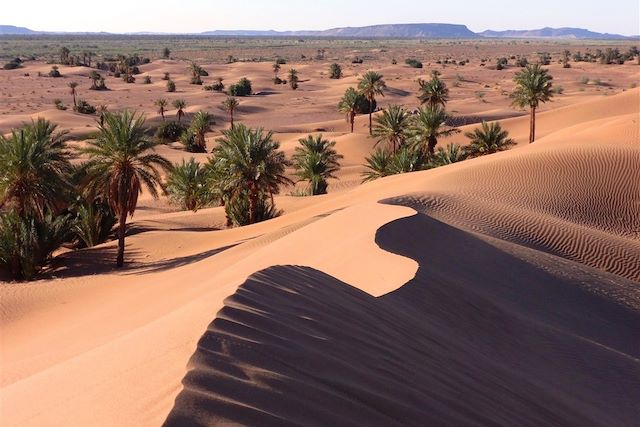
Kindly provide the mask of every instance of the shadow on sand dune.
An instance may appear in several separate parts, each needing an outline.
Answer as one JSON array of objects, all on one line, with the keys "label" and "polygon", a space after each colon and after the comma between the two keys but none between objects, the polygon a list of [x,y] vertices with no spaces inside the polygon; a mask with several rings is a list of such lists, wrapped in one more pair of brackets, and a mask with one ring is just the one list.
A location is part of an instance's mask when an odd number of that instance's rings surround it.
[{"label": "shadow on sand dune", "polygon": [[637,420],[640,395],[639,329],[640,313],[588,289],[590,284],[628,285],[632,282],[548,254],[467,233],[420,213],[385,225],[378,231],[376,241],[383,249],[414,259],[421,265],[414,279],[398,290],[377,299],[313,268],[278,265],[252,275],[227,301],[201,339],[165,426],[192,426],[237,423],[245,425],[363,426],[438,425],[633,425]]}]

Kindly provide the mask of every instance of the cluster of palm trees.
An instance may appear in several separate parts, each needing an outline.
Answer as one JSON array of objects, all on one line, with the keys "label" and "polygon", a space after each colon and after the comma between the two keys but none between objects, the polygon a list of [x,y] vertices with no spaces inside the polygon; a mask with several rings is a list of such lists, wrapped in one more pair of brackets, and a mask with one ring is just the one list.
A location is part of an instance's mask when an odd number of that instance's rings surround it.
[{"label": "cluster of palm trees", "polygon": [[[153,151],[159,143],[146,138],[143,117],[127,112],[119,114],[105,113],[103,125],[99,125],[94,139],[88,141],[86,146],[72,151],[67,144],[67,132],[57,132],[57,126],[46,120],[40,119],[13,131],[10,137],[0,137],[0,262],[16,279],[31,279],[48,263],[54,251],[64,244],[77,247],[95,245],[107,239],[114,224],[118,222],[118,246],[117,265],[122,267],[124,260],[124,240],[127,215],[134,215],[140,190],[144,187],[156,198],[162,189],[160,170],[171,170],[171,163]],[[70,161],[78,154],[84,154],[90,159],[76,167]]]},{"label": "cluster of palm trees", "polygon": [[[279,215],[272,196],[279,193],[282,186],[295,184],[285,173],[287,167],[293,166],[298,181],[308,181],[308,192],[313,195],[326,193],[329,179],[334,178],[341,158],[334,149],[335,143],[317,135],[301,139],[292,161],[288,160],[271,133],[260,128],[252,129],[240,124],[224,131],[207,163],[201,164],[193,159],[174,165],[155,151],[162,142],[148,137],[144,116],[127,111],[119,113],[105,113],[103,124],[99,124],[96,134],[81,148],[71,149],[67,144],[67,133],[58,131],[56,126],[43,118],[13,130],[9,137],[0,137],[0,268],[7,269],[15,279],[33,279],[51,260],[52,254],[63,245],[73,248],[90,247],[108,240],[115,226],[118,243],[116,265],[121,268],[124,264],[127,218],[135,213],[142,189],[155,198],[167,193],[171,201],[186,209],[195,211],[205,206],[224,205],[228,226],[252,224]],[[201,112],[194,114],[194,121],[208,122],[208,113]],[[71,161],[82,154],[87,160],[79,164]],[[195,137],[203,138],[205,129]]]},{"label": "cluster of palm trees", "polygon": [[[385,83],[382,75],[374,71],[368,71],[359,81],[358,90],[349,87],[338,105],[339,111],[346,114],[351,126],[352,133],[356,115],[361,112],[359,105],[363,97],[369,104],[369,131],[371,136],[377,138],[377,144],[387,145],[378,148],[370,157],[366,158],[366,170],[363,174],[363,182],[394,174],[409,172],[441,166],[463,160],[467,158],[498,152],[516,145],[499,123],[490,123],[483,122],[479,128],[464,135],[471,141],[465,148],[453,143],[435,150],[439,139],[460,132],[457,128],[447,125],[452,121],[445,108],[449,98],[449,90],[438,71],[433,71],[429,81],[418,80],[419,88],[418,98],[421,104],[417,111],[412,113],[397,105],[391,105],[373,120],[372,115],[376,95],[384,95]],[[513,105],[522,108],[530,108],[531,121],[529,143],[535,141],[535,112],[540,103],[547,102],[552,96],[552,77],[538,63],[527,66],[513,77],[517,87],[512,94]]]}]

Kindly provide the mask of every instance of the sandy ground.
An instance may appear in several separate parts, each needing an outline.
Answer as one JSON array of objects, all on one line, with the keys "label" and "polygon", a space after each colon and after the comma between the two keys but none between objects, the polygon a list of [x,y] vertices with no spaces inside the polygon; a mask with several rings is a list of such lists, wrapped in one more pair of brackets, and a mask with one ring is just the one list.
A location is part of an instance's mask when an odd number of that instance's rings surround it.
[{"label": "sandy ground", "polygon": [[[355,135],[334,108],[343,91],[357,81],[356,68],[348,67],[344,80],[327,80],[324,66],[298,66],[303,81],[299,92],[280,87],[273,93],[242,99],[240,121],[274,130],[286,153],[292,153],[298,138],[318,129],[337,141],[338,151],[345,156],[342,171],[326,196],[300,198],[283,193],[275,202],[286,214],[271,221],[237,229],[222,230],[223,214],[220,208],[185,213],[145,197],[126,243],[131,266],[122,271],[113,271],[114,243],[60,256],[51,278],[27,284],[0,285],[1,322],[0,419],[5,426],[80,425],[263,425],[422,425],[426,424],[633,425],[640,417],[640,327],[640,89],[627,89],[640,75],[638,66],[577,65],[567,71],[553,64],[550,71],[566,91],[538,114],[538,142],[527,146],[528,117],[511,109],[506,96],[514,70],[494,71],[471,67],[456,71],[466,78],[453,91],[449,109],[467,117],[499,119],[521,145],[513,150],[432,170],[387,178],[358,186],[362,162],[375,142],[366,137],[366,117],[359,118]],[[142,68],[154,79],[152,87],[107,79],[111,92],[89,93],[85,68],[61,68],[66,79],[33,78],[46,65],[0,74],[0,91],[11,102],[0,105],[0,127],[3,131],[41,114],[82,136],[94,119],[49,108],[53,97],[71,100],[64,85],[73,79],[81,82],[80,96],[111,108],[134,107],[148,114],[151,125],[159,120],[152,106],[155,97],[186,98],[189,112],[215,110],[223,97],[187,84],[185,63],[160,60]],[[405,66],[379,66],[391,89],[382,102],[416,107],[414,78],[428,75]],[[274,92],[268,63],[204,67],[228,83],[247,75],[259,92]],[[165,94],[159,76],[169,70],[183,93]],[[177,147],[162,147],[161,152],[176,161],[186,155]],[[579,84],[581,75],[600,78],[610,87]],[[226,123],[221,111],[210,144]],[[443,76],[451,83],[455,73],[447,68]],[[474,92],[486,91],[483,103]],[[461,134],[450,140],[465,143]]]}]

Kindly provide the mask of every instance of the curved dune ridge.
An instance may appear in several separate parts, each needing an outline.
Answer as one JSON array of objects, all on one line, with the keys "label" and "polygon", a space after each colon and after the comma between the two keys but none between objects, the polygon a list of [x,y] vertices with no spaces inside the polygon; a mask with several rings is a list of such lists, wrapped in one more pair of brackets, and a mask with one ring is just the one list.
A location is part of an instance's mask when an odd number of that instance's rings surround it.
[{"label": "curved dune ridge", "polygon": [[[411,258],[420,264],[416,277],[396,291],[376,299],[318,270],[296,266],[276,266],[254,274],[226,302],[199,342],[166,426],[236,423],[244,425],[449,425],[453,424],[562,425],[632,425],[640,415],[636,404],[640,396],[640,289],[640,167],[640,148],[627,140],[620,144],[541,144],[452,166],[407,187],[423,186],[423,191],[387,199],[383,202],[410,207],[419,212],[412,217],[397,220],[379,229],[376,239],[381,248]],[[405,175],[393,182],[399,190],[413,178]]]},{"label": "curved dune ridge", "polygon": [[[0,418],[2,426],[85,425],[388,425],[635,425],[640,417],[640,263],[640,184],[639,89],[558,109],[539,114],[541,137],[535,144],[423,172],[394,176],[315,198],[277,197],[284,216],[241,229],[211,230],[223,218],[219,208],[190,212],[138,213],[126,246],[133,265],[122,271],[111,270],[114,242],[63,256],[58,278],[0,286]],[[336,135],[349,180],[358,180],[366,136]],[[502,122],[515,135],[527,126],[527,116]],[[284,149],[294,149],[296,134],[283,138]]]}]

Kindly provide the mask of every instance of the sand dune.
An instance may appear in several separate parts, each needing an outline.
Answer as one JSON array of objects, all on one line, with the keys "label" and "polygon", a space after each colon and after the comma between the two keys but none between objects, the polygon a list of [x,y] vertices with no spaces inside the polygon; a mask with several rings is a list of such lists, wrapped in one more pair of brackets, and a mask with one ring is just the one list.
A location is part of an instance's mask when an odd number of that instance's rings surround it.
[{"label": "sand dune", "polygon": [[[191,212],[167,212],[153,206],[137,212],[127,249],[133,265],[121,272],[111,269],[114,243],[62,256],[56,277],[28,284],[0,285],[0,364],[0,418],[6,426],[77,425],[211,425],[217,423],[261,425],[420,425],[428,424],[633,425],[639,417],[637,403],[640,398],[640,290],[640,180],[639,95],[637,88],[615,96],[590,98],[538,114],[540,141],[508,151],[424,172],[395,176],[357,187],[362,160],[375,142],[360,133],[349,135],[318,116],[278,136],[288,154],[306,130],[324,126],[344,157],[338,191],[315,198],[280,196],[276,201],[286,214],[269,222],[224,231],[221,208]],[[501,121],[518,139],[526,138],[527,116]],[[255,74],[258,88],[265,64],[235,64],[223,70]],[[163,146],[163,153],[179,160],[181,151]],[[167,61],[152,72],[184,66]],[[287,131],[288,121],[275,123]]]}]

